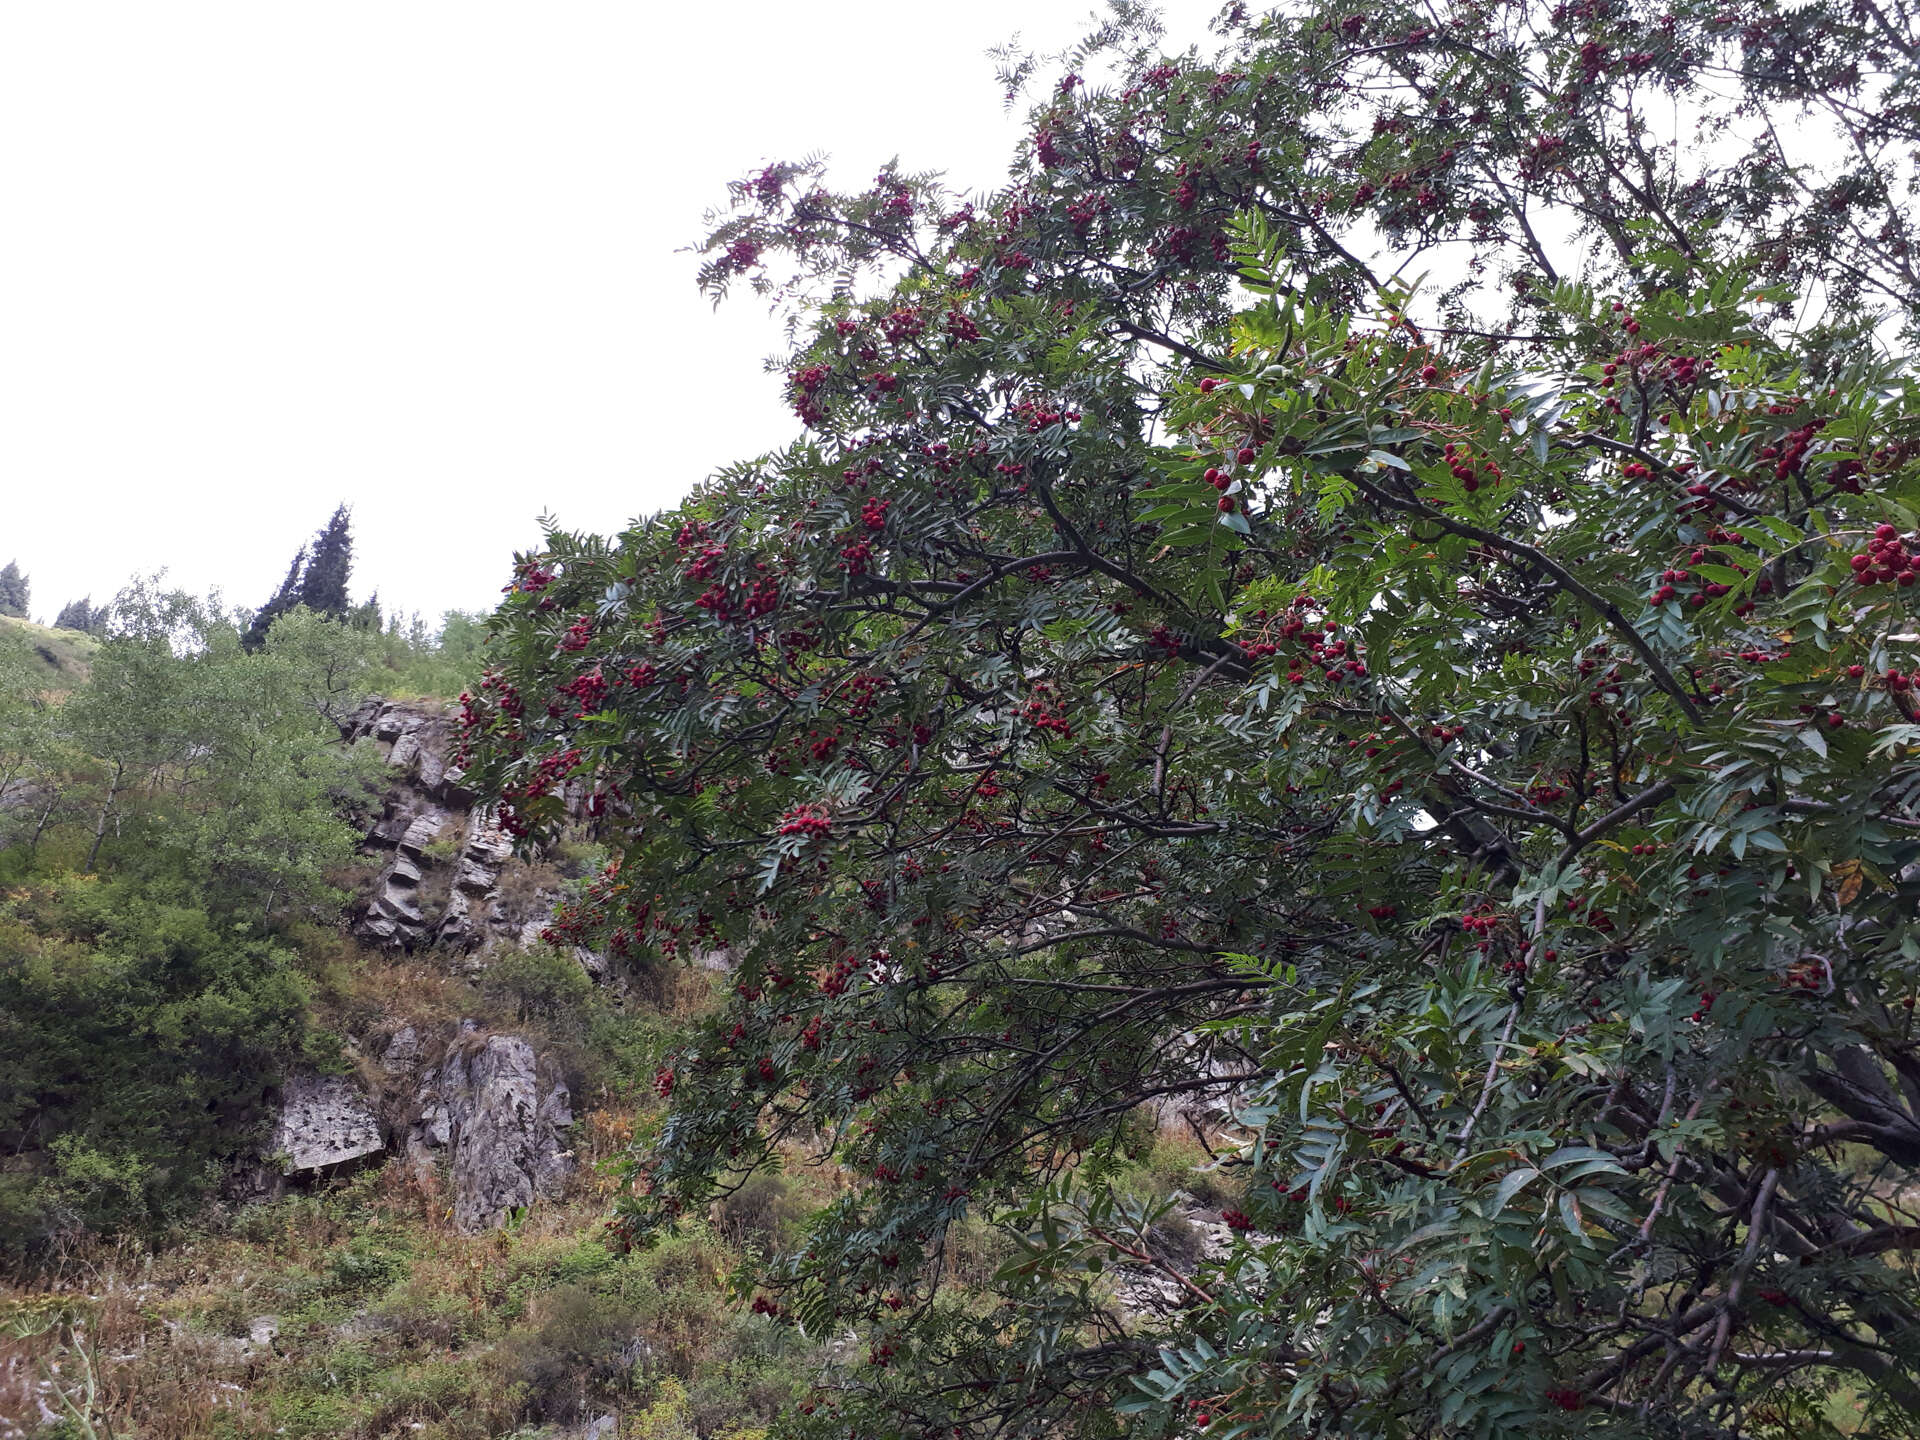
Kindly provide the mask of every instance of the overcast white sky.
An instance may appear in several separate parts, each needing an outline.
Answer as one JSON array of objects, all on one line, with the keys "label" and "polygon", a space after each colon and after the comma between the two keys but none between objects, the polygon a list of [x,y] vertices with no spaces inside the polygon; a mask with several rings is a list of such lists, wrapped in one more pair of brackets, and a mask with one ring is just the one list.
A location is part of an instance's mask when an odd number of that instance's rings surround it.
[{"label": "overcast white sky", "polygon": [[[709,470],[782,442],[796,426],[759,361],[778,346],[774,325],[750,296],[713,312],[691,285],[702,210],[724,198],[724,183],[769,159],[830,151],[838,183],[860,185],[892,154],[977,189],[998,183],[1017,137],[983,52],[1018,31],[1028,44],[1053,49],[1080,34],[1091,0],[971,0],[963,6],[877,0],[670,5],[573,0],[553,4],[343,0],[326,3],[63,0],[0,5],[0,563],[17,556],[42,619],[79,594],[107,597],[132,573],[164,565],[178,584],[258,605],[337,501],[354,508],[357,597],[376,587],[390,609],[488,608],[544,508],[574,527],[608,530],[671,501]],[[1169,0],[1173,33],[1199,40],[1212,0]]]}]

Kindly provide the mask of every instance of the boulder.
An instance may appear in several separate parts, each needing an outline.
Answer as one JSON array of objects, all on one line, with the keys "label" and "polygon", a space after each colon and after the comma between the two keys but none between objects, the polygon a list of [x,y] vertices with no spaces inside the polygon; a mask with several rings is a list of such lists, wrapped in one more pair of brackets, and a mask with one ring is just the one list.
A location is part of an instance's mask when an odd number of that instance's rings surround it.
[{"label": "boulder", "polygon": [[348,1076],[296,1073],[286,1079],[270,1153],[284,1157],[285,1175],[322,1175],[384,1150],[379,1123],[370,1103]]},{"label": "boulder", "polygon": [[387,760],[391,767],[410,777],[414,773],[420,759],[422,748],[418,731],[412,731],[402,734],[394,741]]}]

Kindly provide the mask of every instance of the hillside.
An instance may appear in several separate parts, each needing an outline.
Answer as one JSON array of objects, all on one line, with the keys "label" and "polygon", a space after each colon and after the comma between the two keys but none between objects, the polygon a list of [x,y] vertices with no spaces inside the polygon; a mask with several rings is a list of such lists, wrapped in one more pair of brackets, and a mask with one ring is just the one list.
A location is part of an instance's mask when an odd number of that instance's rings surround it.
[{"label": "hillside", "polygon": [[60,690],[70,689],[85,680],[98,643],[94,637],[79,631],[56,629],[25,620],[0,615],[0,639],[9,640],[16,638],[24,641],[35,658],[44,669],[49,689]]},{"label": "hillside", "polygon": [[[842,1193],[852,1177],[832,1164],[763,1174],[708,1206],[659,1248],[631,1248],[607,1224],[629,1147],[665,1120],[655,1071],[734,984],[723,960],[653,969],[539,942],[541,920],[603,857],[584,825],[543,855],[513,855],[450,763],[454,732],[439,706],[371,700],[341,728],[382,761],[378,791],[361,810],[358,856],[334,875],[348,897],[333,923],[293,928],[309,1044],[275,1064],[270,1128],[228,1160],[217,1193],[172,1211],[149,1240],[74,1231],[53,1263],[0,1288],[0,1440],[115,1434],[161,1437],[356,1437],[755,1440],[781,1412],[801,1403],[844,1336],[810,1336],[746,1303],[735,1282]],[[1232,1200],[1190,1139],[1142,1130],[1125,1183],[1145,1201],[1181,1200],[1157,1234],[1165,1258],[1186,1269],[1225,1243],[1219,1208]],[[0,949],[58,930],[56,883],[37,875],[0,905]],[[1010,1257],[1004,1238],[970,1221],[947,1244],[958,1295],[973,1296]],[[1117,1315],[1172,1304],[1167,1277],[1125,1268],[1114,1274]],[[28,1146],[0,1174],[0,1188],[56,1173],[59,1155]]]},{"label": "hillside", "polygon": [[[154,1243],[79,1234],[59,1261],[0,1293],[0,1440],[116,1433],[144,1437],[544,1437],[548,1440],[756,1440],[780,1412],[802,1402],[839,1338],[806,1334],[749,1306],[733,1280],[800,1230],[850,1182],[836,1165],[764,1174],[708,1207],[659,1248],[632,1249],[607,1224],[628,1146],[664,1121],[655,1070],[734,983],[723,962],[655,970],[538,942],[540,919],[601,854],[584,829],[542,857],[511,856],[448,764],[452,732],[438,706],[369,701],[345,728],[385,762],[382,792],[365,810],[358,860],[336,876],[351,893],[337,924],[297,932],[310,1033],[325,1039],[286,1061],[261,1160],[238,1160],[207,1205],[178,1211]],[[1160,1233],[1167,1258],[1186,1267],[1225,1244],[1218,1208],[1229,1198],[1190,1141],[1143,1131],[1127,1183],[1145,1200],[1186,1197]],[[1004,1241],[974,1222],[949,1239],[950,1263],[959,1294],[971,1295],[1010,1257]],[[1171,1304],[1165,1277],[1130,1270],[1115,1273],[1117,1314]],[[0,910],[0,947],[8,921],[49,928],[48,901],[34,884]],[[26,1151],[11,1173],[45,1173],[49,1157]]]}]

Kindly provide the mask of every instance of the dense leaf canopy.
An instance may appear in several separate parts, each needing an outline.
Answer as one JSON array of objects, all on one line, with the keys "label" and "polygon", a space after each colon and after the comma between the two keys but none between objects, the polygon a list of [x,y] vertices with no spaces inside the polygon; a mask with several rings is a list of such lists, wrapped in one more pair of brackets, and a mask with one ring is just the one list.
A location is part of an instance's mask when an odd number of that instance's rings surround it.
[{"label": "dense leaf canopy", "polygon": [[[637,1159],[622,1229],[641,1239],[765,1165],[832,1161],[853,1181],[800,1249],[768,1260],[755,1303],[775,1320],[862,1337],[794,1428],[847,1436],[1030,1433],[1821,1434],[1840,1388],[1888,1435],[1920,1427],[1911,1191],[1920,1154],[1913,868],[1920,859],[1913,586],[1920,438],[1912,369],[1884,348],[1914,314],[1903,164],[1915,131],[1912,25],[1875,8],[1330,5],[1223,21],[1220,58],[1162,56],[1148,21],[1126,8],[1052,77],[1008,187],[972,203],[892,169],[861,194],[830,194],[815,164],[776,165],[739,185],[711,240],[710,287],[748,281],[795,317],[788,392],[808,434],[611,541],[553,532],[496,617],[495,669],[467,701],[472,770],[529,838],[584,802],[619,858],[557,932],[643,960],[726,947],[738,963],[733,1003],[659,1078],[671,1114]],[[1231,1252],[1186,1275],[1111,1181],[1147,1110],[1190,1116],[1236,1188]],[[941,1285],[948,1232],[963,1214],[1002,1228],[1020,1248],[986,1294]],[[1148,1314],[1120,1305],[1115,1267],[1163,1272],[1182,1302]],[[1830,124],[1841,159],[1809,171],[1780,148]],[[1431,262],[1432,300],[1404,279]]]}]

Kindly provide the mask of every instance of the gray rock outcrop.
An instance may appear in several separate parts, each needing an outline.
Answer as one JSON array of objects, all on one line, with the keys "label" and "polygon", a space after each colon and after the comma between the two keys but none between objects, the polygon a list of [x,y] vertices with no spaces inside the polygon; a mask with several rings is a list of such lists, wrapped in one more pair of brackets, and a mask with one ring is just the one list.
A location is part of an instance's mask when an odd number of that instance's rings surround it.
[{"label": "gray rock outcrop", "polygon": [[456,721],[436,710],[372,699],[341,722],[349,741],[370,741],[380,747],[393,775],[381,812],[367,832],[362,848],[373,855],[390,854],[351,923],[357,937],[384,948],[408,951],[439,949],[455,955],[483,956],[497,945],[519,943],[525,932],[537,932],[546,922],[558,897],[558,885],[502,885],[514,858],[512,842],[486,807],[476,805],[452,759],[459,745]]},{"label": "gray rock outcrop", "polygon": [[284,1157],[284,1173],[289,1176],[314,1175],[332,1172],[385,1149],[380,1124],[367,1098],[348,1076],[295,1073],[287,1078],[282,1091],[281,1107],[269,1153]]},{"label": "gray rock outcrop", "polygon": [[453,1217],[456,1228],[469,1235],[503,1224],[513,1210],[559,1195],[574,1163],[564,1137],[573,1120],[567,1087],[558,1079],[543,1081],[533,1048],[525,1039],[463,1028],[438,1064],[422,1076],[407,1148],[415,1165],[445,1164],[453,1193]]},{"label": "gray rock outcrop", "polygon": [[[346,1044],[360,1077],[295,1074],[284,1085],[271,1148],[230,1174],[226,1191],[236,1203],[280,1193],[287,1182],[316,1179],[388,1151],[445,1177],[456,1227],[469,1234],[501,1225],[514,1210],[560,1194],[574,1163],[565,1138],[573,1122],[568,1088],[527,1039],[402,1011]],[[361,851],[378,859],[377,873],[346,917],[352,933],[365,942],[473,972],[485,969],[496,949],[536,945],[566,880],[581,873],[548,860],[522,860],[490,810],[475,803],[452,760],[459,743],[457,724],[441,707],[372,700],[340,721],[344,740],[378,746],[391,771],[377,812],[368,823]],[[598,983],[621,988],[624,979],[600,955],[576,946],[572,958]]]}]

